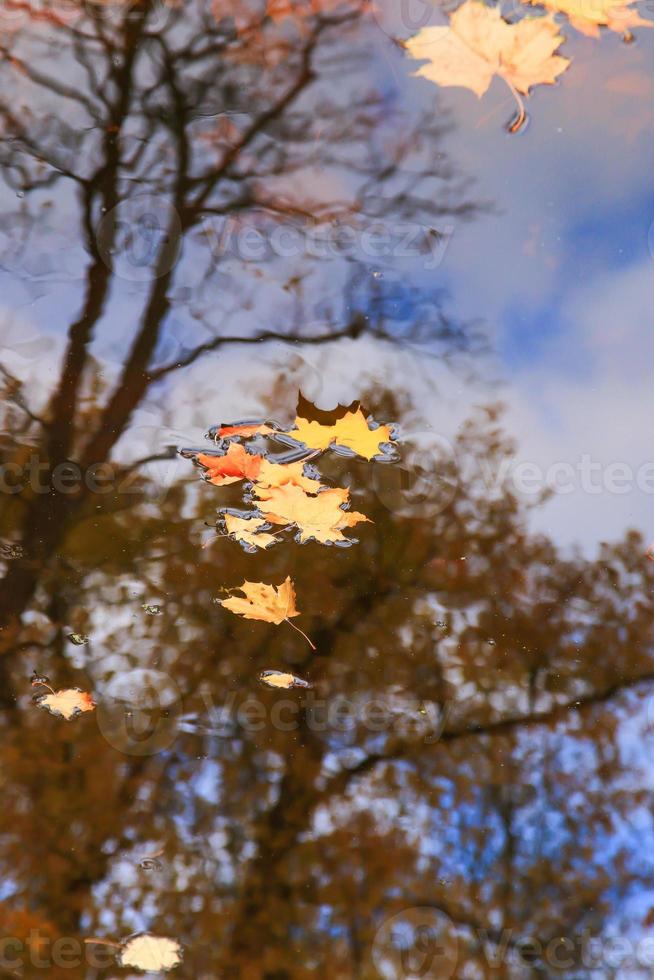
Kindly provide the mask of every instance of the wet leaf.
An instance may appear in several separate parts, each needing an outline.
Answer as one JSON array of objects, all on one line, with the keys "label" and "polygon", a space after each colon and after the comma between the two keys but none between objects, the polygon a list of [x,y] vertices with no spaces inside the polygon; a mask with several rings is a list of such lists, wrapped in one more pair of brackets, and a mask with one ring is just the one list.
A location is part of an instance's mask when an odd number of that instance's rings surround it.
[{"label": "wet leaf", "polygon": [[249,438],[255,435],[266,435],[272,433],[274,430],[266,424],[257,422],[251,423],[247,422],[221,426],[215,431],[215,439],[225,440],[245,438]]},{"label": "wet leaf", "polygon": [[254,480],[258,476],[263,460],[261,456],[251,454],[239,443],[230,443],[227,452],[220,455],[200,453],[196,456],[197,461],[206,469],[208,481],[217,486],[223,486],[243,480]]},{"label": "wet leaf", "polygon": [[312,449],[323,450],[333,445],[350,449],[357,454],[369,460],[382,452],[381,445],[391,441],[391,428],[386,425],[381,425],[376,428],[371,428],[360,407],[355,410],[349,411],[333,423],[327,425],[298,416],[292,429],[284,434]]},{"label": "wet leaf", "polygon": [[254,547],[266,548],[275,543],[276,539],[274,535],[256,530],[267,524],[263,519],[254,517],[246,520],[225,512],[224,517],[225,528],[228,534],[238,541]]},{"label": "wet leaf", "polygon": [[245,581],[236,591],[243,592],[243,597],[234,596],[221,600],[221,604],[226,608],[235,613],[249,619],[261,620],[279,625],[286,619],[299,615],[295,605],[295,591],[291,578],[287,577],[283,584],[277,587],[263,583]]},{"label": "wet leaf", "polygon": [[509,24],[502,17],[499,8],[492,8],[477,0],[468,0],[450,17],[450,26],[426,26],[404,45],[412,57],[428,62],[415,73],[439,85],[467,87],[480,97],[487,91],[494,76],[499,76],[505,81],[518,102],[520,117],[514,128],[518,128],[526,116],[518,92],[527,95],[532,87],[539,84],[552,84],[569,66],[570,60],[554,54],[564,40],[553,17],[526,18],[515,24]]},{"label": "wet leaf", "polygon": [[156,972],[172,970],[182,962],[182,947],[178,940],[166,937],[159,937],[146,933],[132,936],[124,942],[117,958],[120,967],[131,967],[147,972]]},{"label": "wet leaf", "polygon": [[161,861],[155,858],[148,857],[141,860],[138,865],[140,869],[148,871],[153,871],[151,870],[159,871],[163,869],[163,865]]},{"label": "wet leaf", "polygon": [[266,685],[275,688],[287,689],[300,688],[310,689],[312,685],[308,682],[290,673],[274,670],[268,670],[260,672],[259,677],[260,681]]},{"label": "wet leaf", "polygon": [[362,522],[369,522],[369,518],[358,512],[343,509],[349,502],[349,490],[342,488],[334,488],[325,490],[314,496],[307,495],[299,488],[292,485],[265,490],[255,487],[255,493],[260,502],[259,507],[265,520],[273,524],[295,524],[300,532],[300,541],[304,542],[312,538],[321,543],[327,544],[348,541],[341,531]]},{"label": "wet leaf", "polygon": [[239,443],[230,443],[227,452],[221,455],[198,453],[196,459],[206,470],[208,481],[217,486],[223,486],[244,480],[260,483],[263,487],[280,486],[289,483],[299,486],[308,491],[316,492],[320,487],[320,482],[304,475],[304,464],[300,462],[285,464],[272,463],[260,455],[251,454]]},{"label": "wet leaf", "polygon": [[579,0],[524,0],[524,2],[541,5],[552,11],[566,14],[571,25],[587,36],[598,38],[600,34],[600,27],[605,26],[618,33],[629,33],[631,28],[641,26],[654,27],[654,21],[643,19],[632,5],[636,0]]},{"label": "wet leaf", "polygon": [[258,476],[255,482],[257,486],[265,489],[290,485],[296,486],[309,493],[317,493],[321,487],[320,481],[304,475],[304,464],[300,462],[283,464],[272,463],[264,459]]},{"label": "wet leaf", "polygon": [[93,711],[96,706],[91,694],[75,688],[55,691],[38,696],[35,700],[35,704],[47,710],[55,716],[70,720],[85,712]]},{"label": "wet leaf", "polygon": [[304,637],[312,648],[315,649],[311,641],[302,630],[290,622],[290,618],[300,615],[295,604],[295,592],[292,580],[289,575],[280,586],[276,587],[268,584],[244,581],[243,585],[232,591],[241,591],[244,596],[232,596],[220,601],[223,606],[236,614],[248,619],[260,620],[278,625],[286,621]]},{"label": "wet leaf", "polygon": [[89,642],[89,637],[87,634],[72,632],[68,634],[68,639],[75,645],[81,646]]},{"label": "wet leaf", "polygon": [[158,604],[142,603],[142,609],[149,615],[159,615],[161,612],[161,608]]}]

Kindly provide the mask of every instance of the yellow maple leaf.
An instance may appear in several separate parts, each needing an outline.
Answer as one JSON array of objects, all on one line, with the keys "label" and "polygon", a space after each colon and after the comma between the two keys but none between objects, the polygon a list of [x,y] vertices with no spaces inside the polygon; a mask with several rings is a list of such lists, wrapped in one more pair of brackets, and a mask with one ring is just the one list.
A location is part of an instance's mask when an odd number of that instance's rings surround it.
[{"label": "yellow maple leaf", "polygon": [[290,484],[297,486],[309,493],[317,493],[321,486],[320,481],[311,478],[304,475],[304,464],[300,462],[283,464],[272,463],[263,458],[259,473],[255,481],[256,485],[265,489],[273,487],[278,487]]},{"label": "yellow maple leaf", "polygon": [[349,490],[342,488],[334,488],[323,491],[314,496],[307,495],[299,487],[288,485],[265,490],[255,487],[255,493],[260,501],[259,508],[265,520],[274,524],[295,524],[300,532],[300,540],[304,542],[311,538],[325,544],[349,540],[342,533],[343,529],[351,527],[360,522],[370,520],[363,514],[342,509],[349,501]]},{"label": "yellow maple leaf", "polygon": [[391,441],[391,431],[389,426],[381,425],[374,429],[370,427],[360,407],[353,411],[349,411],[332,425],[324,425],[316,421],[309,421],[300,417],[296,418],[293,429],[284,434],[314,450],[323,450],[333,445],[349,448],[359,455],[369,460],[380,453],[381,444]]},{"label": "yellow maple leaf", "polygon": [[276,541],[275,536],[269,533],[263,532],[256,530],[267,524],[264,520],[260,518],[243,519],[225,512],[224,520],[227,533],[239,541],[254,547],[267,548]]},{"label": "yellow maple leaf", "polygon": [[629,34],[632,27],[643,26],[654,27],[654,21],[643,19],[631,5],[635,0],[523,0],[529,3],[542,5],[553,11],[566,14],[571,24],[579,31],[590,37],[600,37],[600,26],[605,26],[614,31]]},{"label": "yellow maple leaf", "polygon": [[259,582],[250,582],[246,581],[234,591],[241,591],[243,596],[232,596],[220,601],[223,606],[234,613],[248,619],[259,620],[278,625],[285,621],[305,637],[311,646],[315,649],[307,636],[296,626],[290,622],[290,618],[300,615],[295,604],[295,591],[292,579],[288,575],[284,582],[278,587]]},{"label": "yellow maple leaf", "polygon": [[564,40],[553,17],[526,18],[512,25],[503,19],[499,8],[490,8],[478,0],[467,0],[451,16],[449,26],[427,26],[404,44],[412,57],[428,62],[415,73],[439,85],[467,87],[481,97],[488,89],[495,74],[503,79],[515,97],[519,108],[519,117],[510,129],[518,130],[527,116],[519,92],[527,96],[532,86],[552,83],[569,67],[570,59],[554,54]]}]

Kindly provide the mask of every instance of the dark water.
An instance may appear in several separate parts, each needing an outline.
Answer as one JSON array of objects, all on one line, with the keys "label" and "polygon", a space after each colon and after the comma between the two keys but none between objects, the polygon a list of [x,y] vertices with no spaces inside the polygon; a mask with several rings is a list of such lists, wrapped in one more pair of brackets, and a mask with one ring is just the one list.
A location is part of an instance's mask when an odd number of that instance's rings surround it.
[{"label": "dark water", "polygon": [[[484,97],[421,80],[398,42],[409,35],[398,7],[314,4],[215,3],[65,3],[3,2],[0,18],[0,350],[2,378],[0,966],[2,976],[112,978],[138,975],[120,943],[140,931],[182,943],[183,959],[171,975],[190,978],[635,978],[652,976],[654,908],[652,562],[646,555],[653,529],[652,392],[654,249],[654,36],[642,27],[629,45],[614,31],[589,39],[561,19],[570,67],[555,87],[538,86],[526,102],[530,124],[509,136],[516,101],[500,79]],[[353,508],[371,518],[346,533],[358,542],[346,548],[284,540],[253,555],[214,531],[218,507],[243,507],[243,487],[206,485],[180,448],[212,448],[203,433],[222,422],[262,418],[290,427],[300,394],[326,413],[359,399],[373,419],[400,425],[397,462],[324,453],[316,463],[327,484],[349,488]],[[291,628],[237,618],[217,601],[245,580],[279,584],[294,580],[302,628],[317,649]],[[66,722],[34,705],[33,672],[53,688],[92,692],[98,707]],[[291,672],[314,686],[278,690],[257,681],[263,670]]]}]

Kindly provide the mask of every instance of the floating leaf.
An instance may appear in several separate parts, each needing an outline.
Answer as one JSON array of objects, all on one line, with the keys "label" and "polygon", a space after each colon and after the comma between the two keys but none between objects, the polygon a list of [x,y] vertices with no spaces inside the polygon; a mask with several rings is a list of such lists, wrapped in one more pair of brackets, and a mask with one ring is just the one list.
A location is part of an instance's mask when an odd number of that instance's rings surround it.
[{"label": "floating leaf", "polygon": [[532,87],[538,84],[552,84],[569,66],[570,60],[554,54],[565,39],[552,17],[526,18],[515,24],[509,24],[502,17],[499,8],[488,7],[479,0],[468,0],[451,15],[449,26],[427,26],[404,44],[412,57],[428,62],[415,73],[439,85],[467,87],[481,97],[488,89],[495,74],[503,79],[515,97],[519,108],[519,117],[511,129],[518,130],[527,116],[518,92],[527,95]]},{"label": "floating leaf", "polygon": [[225,440],[245,438],[249,438],[258,435],[266,435],[272,433],[274,430],[266,424],[257,422],[245,422],[228,425],[221,425],[213,434],[216,440]]},{"label": "floating leaf", "polygon": [[142,609],[149,615],[159,615],[161,612],[161,608],[158,604],[142,603]]},{"label": "floating leaf", "polygon": [[73,644],[81,646],[89,642],[89,637],[87,634],[72,632],[68,634],[68,638]]},{"label": "floating leaf", "polygon": [[77,688],[56,691],[52,690],[47,694],[40,695],[35,699],[35,703],[55,716],[70,720],[84,712],[93,711],[96,705],[90,693],[84,692]]},{"label": "floating leaf", "polygon": [[206,468],[208,481],[217,486],[222,486],[241,481],[242,479],[253,480],[257,478],[263,460],[261,456],[251,454],[239,443],[230,443],[227,452],[221,455],[200,453],[196,457],[198,462]]},{"label": "floating leaf", "polygon": [[131,937],[124,942],[117,958],[120,967],[131,967],[147,972],[153,972],[168,971],[178,966],[182,960],[182,947],[178,940],[165,937],[158,937],[151,934],[143,933]]},{"label": "floating leaf", "polygon": [[162,870],[163,866],[162,862],[155,858],[148,857],[141,860],[138,865],[140,869],[148,871],[155,870],[157,871]]},{"label": "floating leaf", "polygon": [[239,443],[230,443],[227,452],[221,455],[200,453],[195,458],[206,470],[208,481],[217,486],[224,486],[244,480],[260,483],[264,487],[284,485],[290,483],[301,487],[309,492],[316,492],[320,487],[320,482],[304,475],[303,463],[299,462],[284,464],[272,463],[260,455],[251,454]]},{"label": "floating leaf", "polygon": [[0,548],[0,556],[7,559],[19,559],[25,556],[24,548],[18,544],[8,544],[3,544]]},{"label": "floating leaf", "polygon": [[264,459],[258,476],[255,482],[257,486],[265,489],[290,485],[296,486],[309,493],[317,493],[321,488],[320,481],[304,475],[304,464],[300,462],[281,464],[272,463]]},{"label": "floating leaf", "polygon": [[225,512],[224,521],[227,533],[238,541],[253,547],[266,548],[275,543],[276,539],[274,535],[256,530],[268,523],[260,518],[243,519]]},{"label": "floating leaf", "polygon": [[295,591],[291,578],[287,577],[283,584],[277,587],[269,584],[244,581],[243,585],[232,591],[241,591],[245,597],[231,596],[220,601],[223,606],[233,612],[246,618],[261,620],[279,625],[284,621],[299,614],[295,604]]},{"label": "floating leaf", "polygon": [[268,686],[275,688],[287,689],[300,688],[311,688],[312,684],[290,673],[273,670],[266,670],[259,674],[260,681]]},{"label": "floating leaf", "polygon": [[360,513],[343,509],[349,502],[349,490],[342,488],[334,488],[323,491],[314,496],[309,496],[298,487],[286,486],[269,490],[255,489],[256,496],[262,501],[259,506],[265,521],[274,524],[295,524],[300,532],[300,541],[304,542],[312,538],[324,544],[348,541],[341,531],[363,521],[369,522],[369,518]]},{"label": "floating leaf", "polygon": [[386,425],[381,425],[376,428],[371,428],[360,407],[355,410],[348,411],[332,424],[327,425],[298,416],[295,421],[293,429],[284,434],[312,449],[323,450],[333,445],[344,447],[369,460],[381,453],[381,444],[391,442],[391,428]]},{"label": "floating leaf", "polygon": [[279,587],[262,583],[244,581],[243,585],[234,590],[242,592],[244,596],[232,596],[220,601],[223,606],[234,613],[248,619],[260,620],[278,625],[286,621],[305,637],[309,643],[313,647],[312,643],[300,629],[290,622],[290,618],[299,615],[295,602],[295,591],[291,578],[287,577]]},{"label": "floating leaf", "polygon": [[566,14],[571,25],[587,36],[598,38],[600,34],[600,27],[605,26],[615,32],[629,34],[631,28],[641,26],[654,27],[654,21],[643,19],[632,5],[636,0],[523,0],[529,3],[542,5],[552,11]]}]

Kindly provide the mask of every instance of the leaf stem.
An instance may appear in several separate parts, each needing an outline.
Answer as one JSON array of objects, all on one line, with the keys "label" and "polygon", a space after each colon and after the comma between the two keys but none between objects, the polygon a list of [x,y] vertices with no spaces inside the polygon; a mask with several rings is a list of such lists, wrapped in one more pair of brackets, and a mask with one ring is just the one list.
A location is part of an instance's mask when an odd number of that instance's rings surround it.
[{"label": "leaf stem", "polygon": [[94,938],[85,938],[84,941],[85,944],[93,944],[102,945],[117,949],[122,949],[122,944],[114,941],[103,939],[92,937]]},{"label": "leaf stem", "polygon": [[44,682],[40,681],[34,681],[33,683],[32,681],[32,686],[42,686],[46,688],[50,691],[52,695],[55,695],[55,692],[53,688],[48,684]]},{"label": "leaf stem", "polygon": [[518,109],[518,116],[508,127],[510,133],[514,134],[520,131],[526,120],[527,116],[523,100],[513,84],[505,75],[502,75],[507,85],[511,91],[517,103]]},{"label": "leaf stem", "polygon": [[309,644],[312,650],[316,650],[315,646],[307,635],[289,619],[287,618],[284,620],[293,628],[304,637]]}]

